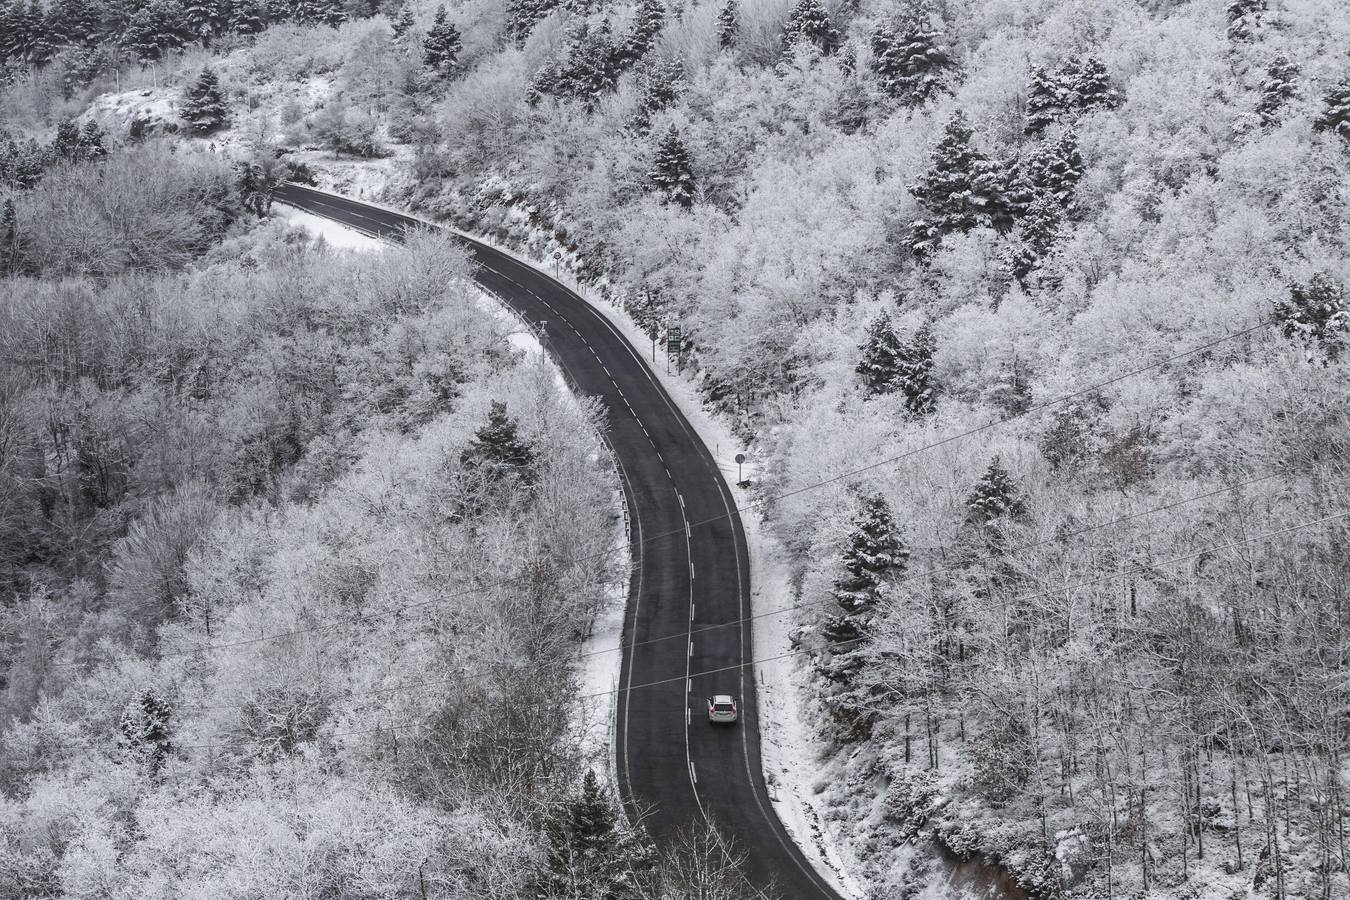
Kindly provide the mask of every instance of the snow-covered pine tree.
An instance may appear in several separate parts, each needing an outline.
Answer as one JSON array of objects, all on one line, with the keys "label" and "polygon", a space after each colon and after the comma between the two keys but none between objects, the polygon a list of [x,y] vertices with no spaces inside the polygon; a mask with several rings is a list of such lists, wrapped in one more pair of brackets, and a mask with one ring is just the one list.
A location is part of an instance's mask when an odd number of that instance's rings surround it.
[{"label": "snow-covered pine tree", "polygon": [[1026,176],[1035,194],[1053,198],[1061,208],[1067,208],[1072,201],[1075,190],[1084,173],[1084,165],[1075,135],[1070,131],[1065,131],[1059,138],[1038,148],[1033,154],[1027,167]]},{"label": "snow-covered pine tree", "polygon": [[883,310],[869,327],[867,336],[860,348],[861,357],[855,371],[861,378],[867,397],[890,393],[897,388],[896,381],[900,371],[901,340],[895,331],[889,314]]},{"label": "snow-covered pine tree", "polygon": [[717,30],[719,46],[722,50],[730,50],[735,46],[739,31],[739,8],[737,0],[727,0],[719,12],[717,19]]},{"label": "snow-covered pine tree", "polygon": [[999,457],[995,456],[984,474],[975,486],[967,502],[967,523],[983,526],[1001,519],[1017,519],[1025,516],[1025,505],[1010,474],[1002,465]]},{"label": "snow-covered pine tree", "polygon": [[15,0],[6,10],[6,15],[0,30],[0,57],[7,58],[26,65],[40,65],[50,59],[54,52],[54,34],[43,8],[37,0]]},{"label": "snow-covered pine tree", "polygon": [[1289,295],[1276,304],[1275,317],[1286,337],[1299,339],[1311,348],[1319,345],[1329,358],[1336,358],[1347,344],[1347,334],[1350,330],[1350,302],[1344,285],[1327,273],[1315,273],[1306,283],[1295,282],[1290,285]]},{"label": "snow-covered pine tree", "polygon": [[268,21],[266,0],[232,0],[229,12],[229,30],[235,33],[243,35],[258,34],[266,28]]},{"label": "snow-covered pine tree", "polygon": [[884,585],[903,571],[908,562],[909,552],[903,543],[890,506],[881,494],[873,494],[861,499],[841,562],[844,571],[835,582],[832,597],[846,615],[859,616],[870,613],[877,605]]},{"label": "snow-covered pine tree", "polygon": [[1027,96],[1025,131],[1028,135],[1037,135],[1050,125],[1057,121],[1067,108],[1068,102],[1068,88],[1058,69],[1042,65],[1033,66]]},{"label": "snow-covered pine tree", "polygon": [[439,79],[446,79],[457,73],[459,66],[458,58],[462,47],[462,38],[456,26],[449,21],[446,7],[442,4],[437,9],[432,25],[423,42],[424,66]]},{"label": "snow-covered pine tree", "polygon": [[898,99],[906,106],[915,107],[924,104],[941,90],[943,73],[951,66],[951,59],[940,44],[941,32],[934,28],[926,15],[919,13],[908,17],[896,34],[896,47],[892,54],[894,74],[890,75],[886,89],[889,95]]},{"label": "snow-covered pine tree", "polygon": [[508,37],[518,44],[523,44],[537,23],[550,12],[559,6],[559,0],[509,0],[507,5],[505,31]]},{"label": "snow-covered pine tree", "polygon": [[394,42],[399,43],[405,40],[416,24],[415,17],[411,2],[404,2],[400,7],[397,14],[391,19],[391,31]]},{"label": "snow-covered pine tree", "polygon": [[942,138],[930,157],[930,168],[910,190],[929,216],[912,223],[911,249],[920,257],[931,252],[944,234],[967,231],[980,225],[1005,230],[1013,223],[1012,211],[1005,193],[1008,174],[973,146],[973,133],[962,114],[957,112],[949,122]]},{"label": "snow-covered pine tree", "polygon": [[[104,36],[100,12],[92,0],[64,0],[52,7],[50,19],[61,40],[68,44],[86,47],[94,47]],[[0,30],[3,30],[3,22],[0,22]]]},{"label": "snow-covered pine tree", "polygon": [[1267,8],[1267,0],[1229,0],[1227,7],[1227,35],[1229,40],[1235,42],[1251,40],[1255,31],[1259,27],[1261,18]]},{"label": "snow-covered pine tree", "polygon": [[1029,287],[1028,278],[1050,254],[1058,238],[1063,216],[1063,206],[1052,194],[1041,193],[1031,204],[1019,227],[1018,243],[1008,256],[1006,265],[1009,274],[1025,288]]},{"label": "snow-covered pine tree", "polygon": [[652,48],[664,24],[666,9],[662,0],[639,0],[630,31],[623,44],[622,54],[626,63],[631,64],[643,58]]},{"label": "snow-covered pine tree", "polygon": [[649,130],[652,116],[674,103],[684,86],[684,68],[682,63],[675,59],[667,59],[655,62],[645,67],[639,76],[639,84],[640,96],[638,110],[632,121],[632,126],[637,133],[644,134]]},{"label": "snow-covered pine tree", "polygon": [[1325,98],[1323,111],[1314,123],[1315,130],[1331,132],[1350,142],[1350,77],[1347,77],[1331,89]]},{"label": "snow-covered pine tree", "polygon": [[935,410],[937,396],[937,383],[933,372],[936,340],[928,323],[923,323],[908,340],[904,341],[897,356],[897,372],[894,384],[903,396],[906,407],[913,416],[923,416]]},{"label": "snow-covered pine tree", "polygon": [[626,900],[638,896],[633,890],[634,882],[655,864],[654,850],[642,834],[633,832],[622,823],[616,802],[602,786],[593,771],[588,770],[576,795],[545,820],[544,832],[547,845],[544,870],[537,886],[538,896],[552,898],[596,898],[600,900]]},{"label": "snow-covered pine tree", "polygon": [[1071,109],[1084,110],[1096,108],[1105,109],[1113,109],[1119,106],[1121,98],[1118,92],[1112,87],[1109,74],[1103,62],[1098,57],[1088,56],[1079,61],[1071,60],[1064,64],[1062,71],[1069,90],[1069,105]]},{"label": "snow-covered pine tree", "polygon": [[575,28],[565,57],[558,63],[544,67],[536,76],[529,89],[536,97],[529,102],[537,102],[537,97],[547,94],[581,101],[588,112],[593,112],[602,97],[615,89],[620,75],[619,54],[613,40],[610,22],[606,17],[594,28],[586,21],[580,22]]},{"label": "snow-covered pine tree", "polygon": [[841,37],[820,0],[798,0],[788,17],[784,27],[784,44],[789,50],[796,45],[808,43],[816,47],[822,54],[830,55],[840,46]]},{"label": "snow-covered pine tree", "polygon": [[202,135],[211,133],[223,127],[229,120],[229,110],[217,74],[209,67],[204,67],[197,79],[187,88],[180,115],[193,133]]},{"label": "snow-covered pine tree", "polygon": [[290,19],[300,25],[323,25],[333,27],[340,25],[346,18],[346,12],[341,0],[294,0],[290,5]]},{"label": "snow-covered pine tree", "polygon": [[675,125],[672,123],[658,144],[649,177],[653,185],[663,196],[664,202],[677,204],[686,209],[693,208],[696,188],[692,165],[692,158]]},{"label": "snow-covered pine tree", "polygon": [[212,36],[222,27],[225,13],[221,0],[184,0],[183,7],[187,28],[195,40],[208,44]]},{"label": "snow-covered pine tree", "polygon": [[862,498],[841,561],[843,571],[835,581],[831,594],[840,611],[823,622],[821,634],[827,644],[815,662],[816,669],[834,685],[828,702],[843,739],[856,740],[868,735],[875,716],[868,711],[865,692],[854,682],[864,663],[869,627],[886,585],[903,572],[909,557],[888,504],[879,493]]},{"label": "snow-covered pine tree", "polygon": [[1297,79],[1300,73],[1299,68],[1286,55],[1277,55],[1269,64],[1260,87],[1260,97],[1256,110],[1263,126],[1272,127],[1280,123],[1281,114],[1288,103],[1297,96]]},{"label": "snow-covered pine tree", "polygon": [[171,724],[172,709],[168,702],[150,688],[144,688],[124,708],[119,724],[121,735],[119,743],[125,751],[147,764],[152,774],[158,771],[171,750]]},{"label": "snow-covered pine tree", "polygon": [[0,274],[9,275],[19,271],[20,236],[16,206],[12,197],[7,196],[0,210]]},{"label": "snow-covered pine tree", "polygon": [[481,472],[494,480],[499,480],[512,474],[527,483],[534,483],[536,454],[519,436],[517,422],[508,415],[507,407],[504,402],[492,401],[487,422],[475,435],[461,455],[461,463],[467,469]]}]

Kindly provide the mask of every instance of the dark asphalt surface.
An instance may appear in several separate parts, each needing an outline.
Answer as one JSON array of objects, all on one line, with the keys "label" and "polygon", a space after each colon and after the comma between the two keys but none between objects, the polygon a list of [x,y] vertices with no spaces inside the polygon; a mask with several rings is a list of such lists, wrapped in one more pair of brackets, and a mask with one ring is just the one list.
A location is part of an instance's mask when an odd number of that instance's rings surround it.
[{"label": "dark asphalt surface", "polygon": [[[709,817],[746,857],[747,872],[765,896],[809,900],[839,898],[801,855],[771,808],[762,775],[750,624],[749,563],[743,530],[730,493],[712,457],[636,350],[613,326],[572,290],[537,270],[485,244],[456,236],[468,246],[477,264],[476,280],[542,333],[547,348],[578,392],[598,398],[608,413],[608,440],[618,461],[631,516],[631,534],[636,562],[625,623],[625,644],[675,636],[630,648],[624,653],[617,709],[617,761],[621,789],[631,812],[639,813],[658,840]],[[293,185],[278,188],[274,199],[384,238],[424,223],[382,208]],[[731,727],[709,725],[704,700],[713,693],[733,693],[740,699],[741,723]],[[690,677],[691,673],[731,668],[716,675]],[[692,635],[690,630],[739,622]]]}]

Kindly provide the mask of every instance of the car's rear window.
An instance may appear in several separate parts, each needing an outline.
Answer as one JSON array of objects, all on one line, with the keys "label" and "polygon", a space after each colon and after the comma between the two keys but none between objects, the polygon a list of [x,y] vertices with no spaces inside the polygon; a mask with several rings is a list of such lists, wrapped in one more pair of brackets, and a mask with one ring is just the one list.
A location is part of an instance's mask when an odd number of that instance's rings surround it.
[{"label": "car's rear window", "polygon": [[730,703],[715,703],[714,708],[716,711],[729,712],[734,710],[734,705]]}]

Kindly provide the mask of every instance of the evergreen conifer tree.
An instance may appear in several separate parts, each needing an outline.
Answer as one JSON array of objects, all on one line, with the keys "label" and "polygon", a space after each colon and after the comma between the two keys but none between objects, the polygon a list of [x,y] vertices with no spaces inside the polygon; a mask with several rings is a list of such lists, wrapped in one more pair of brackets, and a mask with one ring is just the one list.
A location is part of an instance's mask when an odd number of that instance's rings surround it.
[{"label": "evergreen conifer tree", "polygon": [[290,5],[290,19],[299,25],[319,25],[336,27],[346,20],[346,12],[341,0],[294,0]]},{"label": "evergreen conifer tree", "polygon": [[1331,132],[1350,142],[1350,76],[1331,89],[1325,99],[1324,108],[1314,124],[1315,130]]},{"label": "evergreen conifer tree", "polygon": [[225,13],[220,0],[184,0],[183,4],[185,23],[188,31],[195,40],[208,44],[211,37],[222,27]]},{"label": "evergreen conifer tree", "polygon": [[68,161],[74,161],[80,157],[80,128],[73,121],[68,120],[58,124],[52,146],[52,153],[54,157]]},{"label": "evergreen conifer tree", "polygon": [[1032,202],[1026,215],[1021,222],[1018,245],[1014,248],[1007,260],[1007,272],[1025,288],[1029,286],[1028,279],[1050,253],[1058,237],[1063,215],[1062,205],[1051,194],[1041,194]]},{"label": "evergreen conifer tree", "polygon": [[984,526],[1002,519],[1014,520],[1025,516],[1025,505],[1010,474],[1001,464],[999,457],[995,456],[989,467],[976,485],[967,501],[967,522],[973,525]]},{"label": "evergreen conifer tree", "polygon": [[611,26],[607,18],[594,28],[583,20],[574,30],[566,56],[560,63],[542,68],[528,89],[534,96],[530,103],[537,102],[538,97],[546,94],[581,101],[588,112],[593,112],[604,95],[614,90],[620,77],[619,53],[613,42]]},{"label": "evergreen conifer tree", "polygon": [[1284,335],[1304,341],[1309,347],[1320,346],[1330,358],[1335,359],[1347,343],[1347,333],[1350,329],[1350,302],[1344,285],[1327,273],[1316,273],[1305,283],[1291,283],[1288,296],[1276,305],[1275,317]]},{"label": "evergreen conifer tree", "polygon": [[1256,111],[1264,127],[1272,127],[1279,124],[1282,112],[1289,102],[1297,96],[1297,79],[1301,71],[1287,56],[1278,55],[1270,63],[1261,84],[1261,94]]},{"label": "evergreen conifer tree", "polygon": [[435,15],[432,26],[424,41],[424,63],[427,69],[442,79],[450,78],[458,69],[458,57],[462,47],[462,38],[456,26],[449,20],[445,6],[440,4]]},{"label": "evergreen conifer tree", "polygon": [[544,831],[547,843],[545,869],[538,886],[539,896],[553,898],[593,898],[597,900],[637,900],[633,881],[655,865],[654,851],[641,835],[633,833],[621,823],[616,803],[600,784],[593,771],[588,771],[578,794],[546,819]]},{"label": "evergreen conifer tree", "polygon": [[183,104],[181,115],[191,131],[197,134],[208,134],[223,127],[229,121],[229,113],[224,94],[216,74],[210,67],[205,67],[196,81],[188,88]]},{"label": "evergreen conifer tree", "polygon": [[411,3],[406,1],[400,8],[396,16],[392,19],[391,24],[392,35],[395,42],[401,42],[406,38],[415,26],[415,18]]},{"label": "evergreen conifer tree", "polygon": [[867,631],[887,583],[904,571],[909,554],[902,541],[888,503],[880,494],[862,498],[841,563],[843,571],[834,584],[832,596],[841,611],[824,622],[821,633],[828,644],[816,662],[817,670],[835,685],[830,701],[830,708],[846,739],[858,739],[868,734],[875,716],[867,709],[865,693],[855,684],[866,654]]},{"label": "evergreen conifer tree", "polygon": [[662,0],[640,0],[636,9],[633,24],[623,47],[623,57],[630,64],[644,57],[652,48],[664,24],[666,10]]},{"label": "evergreen conifer tree", "polygon": [[1227,7],[1227,35],[1230,41],[1236,42],[1250,40],[1259,24],[1261,18],[1267,8],[1267,0],[1229,0]]},{"label": "evergreen conifer tree", "polygon": [[265,0],[232,0],[229,7],[228,26],[229,30],[237,34],[248,35],[260,33],[266,28],[268,19]]},{"label": "evergreen conifer tree", "polygon": [[0,207],[0,274],[9,275],[17,273],[19,269],[20,239],[17,211],[12,197],[6,197],[2,207]]},{"label": "evergreen conifer tree", "polygon": [[1065,63],[1062,76],[1069,82],[1069,106],[1074,109],[1085,110],[1096,108],[1105,109],[1113,109],[1119,105],[1120,97],[1111,84],[1109,74],[1103,62],[1096,57],[1090,56],[1079,61],[1071,60]]},{"label": "evergreen conifer tree", "polygon": [[1068,89],[1064,80],[1056,69],[1041,65],[1033,67],[1026,105],[1026,115],[1025,132],[1030,135],[1036,135],[1055,122],[1063,113],[1067,106]]},{"label": "evergreen conifer tree", "polygon": [[461,455],[461,462],[465,468],[482,472],[496,481],[508,475],[514,475],[527,483],[533,483],[535,476],[536,453],[519,438],[517,422],[508,416],[506,403],[492,401],[487,424],[478,430],[475,436]]},{"label": "evergreen conifer tree", "polygon": [[652,115],[669,107],[676,99],[683,88],[684,78],[684,67],[678,60],[670,59],[654,63],[646,67],[639,77],[640,98],[638,111],[632,123],[634,130],[644,135],[649,129]]},{"label": "evergreen conifer tree", "polygon": [[150,689],[146,687],[125,707],[119,723],[121,734],[120,743],[125,750],[147,763],[152,774],[159,770],[172,748],[170,722],[172,710],[169,704]]},{"label": "evergreen conifer tree", "polygon": [[737,0],[727,0],[719,12],[717,19],[717,30],[719,46],[722,50],[729,50],[733,48],[737,41],[739,30],[739,6]]},{"label": "evergreen conifer tree", "polygon": [[675,203],[686,209],[692,208],[696,190],[691,156],[676,127],[672,124],[658,145],[649,178],[656,189],[661,192],[667,203]]},{"label": "evergreen conifer tree", "polygon": [[807,43],[814,45],[822,54],[830,55],[840,46],[841,38],[820,0],[799,0],[791,12],[784,28],[784,44],[790,49],[798,44]]},{"label": "evergreen conifer tree", "polygon": [[951,60],[939,43],[941,32],[933,28],[927,18],[921,15],[913,15],[906,20],[898,32],[890,31],[891,44],[886,49],[885,65],[886,73],[880,78],[884,91],[907,106],[914,107],[922,105],[938,93],[942,85],[942,75],[951,65]]},{"label": "evergreen conifer tree", "polygon": [[944,235],[983,226],[1005,229],[1012,225],[1012,211],[1006,196],[1007,175],[973,145],[973,132],[958,112],[947,125],[943,138],[933,152],[929,169],[910,190],[929,215],[913,223],[911,248],[920,256],[930,253]]},{"label": "evergreen conifer tree", "polygon": [[99,10],[92,0],[62,0],[52,11],[53,28],[63,42],[92,49],[103,37],[102,22]]},{"label": "evergreen conifer tree", "polygon": [[508,37],[518,44],[523,44],[537,23],[545,16],[559,5],[559,0],[510,0],[507,4],[505,31]]},{"label": "evergreen conifer tree", "polygon": [[900,538],[899,531],[888,503],[880,494],[862,498],[849,540],[841,560],[844,572],[835,582],[832,596],[846,615],[859,616],[870,613],[877,606],[884,585],[895,576],[902,572],[908,561],[909,553]]},{"label": "evergreen conifer tree", "polygon": [[906,407],[914,416],[922,416],[932,412],[936,405],[937,393],[936,379],[933,373],[936,342],[929,325],[925,323],[917,329],[913,336],[902,344],[897,359],[897,373],[895,384],[904,397]]},{"label": "evergreen conifer tree", "polygon": [[862,380],[867,397],[890,393],[896,389],[900,366],[901,342],[893,327],[889,314],[883,310],[869,327],[867,337],[860,349],[862,354],[856,369]]},{"label": "evergreen conifer tree", "polygon": [[1084,166],[1075,135],[1066,130],[1058,139],[1039,148],[1033,155],[1027,168],[1027,178],[1035,194],[1052,198],[1062,208],[1067,208],[1072,201],[1075,190],[1084,173]]}]

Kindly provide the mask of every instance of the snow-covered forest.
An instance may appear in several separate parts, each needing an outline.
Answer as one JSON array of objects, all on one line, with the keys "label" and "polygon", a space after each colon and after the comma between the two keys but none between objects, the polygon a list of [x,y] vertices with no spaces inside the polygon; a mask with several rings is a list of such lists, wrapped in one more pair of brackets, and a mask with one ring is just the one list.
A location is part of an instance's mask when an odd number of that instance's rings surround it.
[{"label": "snow-covered forest", "polygon": [[[337,2],[32,0],[0,11],[6,87],[0,102],[0,266],[5,272],[0,490],[6,645],[0,891],[224,895],[223,871],[261,884],[322,869],[337,892],[381,897],[372,870],[398,895],[525,896],[559,851],[522,800],[539,783],[546,808],[577,804],[585,763],[566,751],[567,657],[614,570],[567,567],[576,540],[602,534],[613,488],[589,414],[557,397],[550,377],[508,351],[491,316],[468,312],[465,260],[429,244],[348,259],[256,219],[275,180],[289,176],[399,203],[545,259],[554,253],[658,338],[679,325],[689,374],[753,448],[765,520],[790,553],[803,679],[824,755],[818,789],[858,876],[882,896],[903,896],[927,857],[902,850],[919,838],[999,862],[1036,896],[1328,898],[1350,894],[1345,751],[1350,748],[1350,393],[1350,12],[1341,0],[499,0]],[[514,660],[493,675],[492,696],[531,695],[509,774],[466,712],[478,697],[379,690],[480,665],[481,658]],[[438,760],[391,726],[434,715],[466,751]],[[425,598],[458,593],[468,564],[530,589],[481,588],[429,611]],[[507,464],[482,468],[483,442],[514,429]],[[516,779],[515,790],[435,793],[485,776]],[[335,630],[214,651],[299,624]],[[289,836],[271,861],[248,844],[264,830]],[[566,621],[562,630],[521,615],[533,602]],[[183,838],[210,849],[183,861]]]}]

